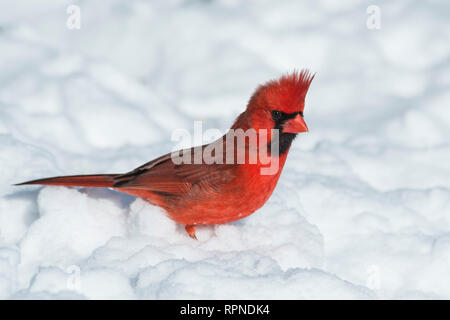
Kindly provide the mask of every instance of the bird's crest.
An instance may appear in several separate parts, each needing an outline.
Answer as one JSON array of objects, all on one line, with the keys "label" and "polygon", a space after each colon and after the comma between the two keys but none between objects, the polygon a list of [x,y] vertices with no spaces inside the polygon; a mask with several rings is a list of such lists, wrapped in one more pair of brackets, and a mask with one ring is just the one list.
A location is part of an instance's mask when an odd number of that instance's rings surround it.
[{"label": "bird's crest", "polygon": [[304,102],[306,95],[311,83],[314,78],[315,74],[311,74],[308,69],[304,69],[299,72],[295,71],[290,74],[287,74],[276,80],[272,80],[258,87],[249,102],[249,108],[259,107],[260,108],[267,108],[271,110],[279,110],[288,113],[303,111],[304,107]]}]

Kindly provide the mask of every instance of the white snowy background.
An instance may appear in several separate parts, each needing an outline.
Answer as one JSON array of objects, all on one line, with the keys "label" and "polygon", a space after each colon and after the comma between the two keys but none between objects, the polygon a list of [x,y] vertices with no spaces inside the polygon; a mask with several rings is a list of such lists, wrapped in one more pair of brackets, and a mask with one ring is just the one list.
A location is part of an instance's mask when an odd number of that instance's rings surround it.
[{"label": "white snowy background", "polygon": [[[229,298],[262,299],[344,298],[348,299],[407,298],[450,298],[450,3],[446,1],[200,1],[190,0],[152,1],[125,0],[103,1],[0,1],[0,299],[48,298],[201,299]],[[181,127],[193,132],[193,121],[202,119],[204,128],[226,129],[244,108],[256,85],[304,66],[317,73],[307,97],[305,115],[310,131],[295,141],[277,189],[265,207],[237,223],[199,228],[199,242],[188,238],[182,228],[166,218],[159,209],[139,199],[108,190],[55,187],[12,187],[14,183],[36,178],[59,175],[125,172],[172,149],[171,133]],[[81,6],[81,30],[67,29],[67,8],[71,3]],[[366,7],[377,4],[381,10],[381,29],[368,29]]]}]

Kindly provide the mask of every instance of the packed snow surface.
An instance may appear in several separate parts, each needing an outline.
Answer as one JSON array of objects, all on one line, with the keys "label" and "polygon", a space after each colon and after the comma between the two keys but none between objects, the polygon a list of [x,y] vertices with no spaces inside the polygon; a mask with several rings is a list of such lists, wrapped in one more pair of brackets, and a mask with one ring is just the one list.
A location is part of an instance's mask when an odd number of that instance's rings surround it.
[{"label": "packed snow surface", "polygon": [[[253,299],[345,298],[350,299],[403,298],[450,298],[450,22],[449,1],[187,1],[37,1],[17,0],[0,4],[0,298],[212,299],[216,298]],[[311,131],[295,140],[277,188],[267,205],[249,217],[234,223],[198,228],[198,242],[188,237],[182,227],[169,220],[160,209],[144,201],[111,190],[37,186],[15,187],[10,185],[26,180],[57,175],[125,172],[171,150],[176,143],[170,139],[175,129],[193,130],[195,121],[203,121],[204,129],[215,128],[224,131],[244,108],[256,85],[304,66],[317,73],[306,100],[305,118]],[[66,25],[68,5],[77,4],[81,10],[81,29],[69,30]],[[367,28],[368,6],[378,4],[381,15],[380,29]]]}]

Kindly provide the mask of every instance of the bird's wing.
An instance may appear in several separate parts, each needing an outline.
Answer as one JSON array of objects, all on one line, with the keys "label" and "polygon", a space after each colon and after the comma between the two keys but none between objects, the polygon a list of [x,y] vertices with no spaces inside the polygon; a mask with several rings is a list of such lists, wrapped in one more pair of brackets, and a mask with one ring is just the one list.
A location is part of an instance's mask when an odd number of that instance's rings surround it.
[{"label": "bird's wing", "polygon": [[174,154],[168,154],[154,160],[143,165],[128,173],[115,177],[115,182],[114,187],[118,188],[137,189],[141,189],[177,195],[185,194],[190,192],[211,193],[220,192],[223,186],[232,180],[236,175],[236,166],[225,164],[207,164],[203,162],[199,164],[180,163],[180,158],[187,152],[191,152],[193,162],[195,149],[201,148],[202,151],[205,146],[183,150]]}]

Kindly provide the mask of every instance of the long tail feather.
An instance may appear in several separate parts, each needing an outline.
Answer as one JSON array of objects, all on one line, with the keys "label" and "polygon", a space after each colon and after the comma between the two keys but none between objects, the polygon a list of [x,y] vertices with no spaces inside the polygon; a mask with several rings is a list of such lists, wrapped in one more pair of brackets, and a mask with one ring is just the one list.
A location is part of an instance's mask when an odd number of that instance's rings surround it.
[{"label": "long tail feather", "polygon": [[104,174],[102,175],[86,175],[68,176],[56,177],[34,180],[16,184],[16,186],[23,185],[43,185],[66,186],[93,187],[113,187],[114,183],[114,177],[119,174]]}]

